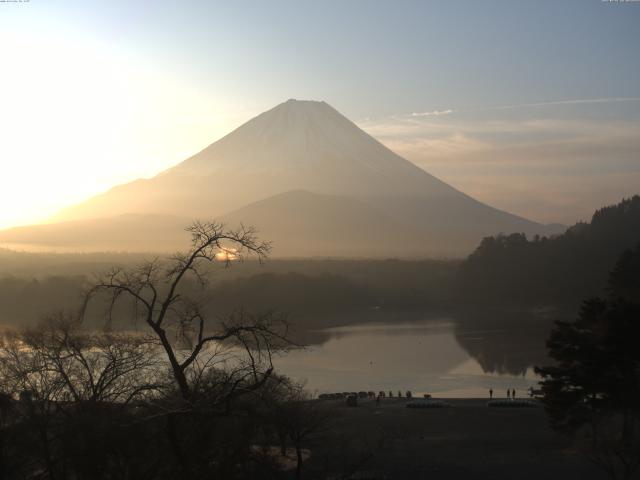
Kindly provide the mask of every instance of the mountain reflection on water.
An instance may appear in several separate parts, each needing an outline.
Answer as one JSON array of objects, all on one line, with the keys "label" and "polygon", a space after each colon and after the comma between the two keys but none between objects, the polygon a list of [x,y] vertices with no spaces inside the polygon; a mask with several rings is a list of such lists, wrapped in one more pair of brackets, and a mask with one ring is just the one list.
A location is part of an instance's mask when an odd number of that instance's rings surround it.
[{"label": "mountain reflection on water", "polygon": [[278,370],[300,380],[305,379],[308,389],[320,392],[372,390],[385,391],[412,390],[414,394],[428,393],[443,397],[468,397],[487,396],[489,388],[493,389],[496,396],[504,396],[507,388],[515,388],[520,396],[524,396],[528,387],[537,385],[538,378],[533,374],[532,366],[547,363],[545,343],[552,321],[548,316],[522,312],[509,313],[485,312],[458,312],[439,316],[413,312],[408,314],[377,312],[362,316],[351,317],[351,325],[346,318],[330,320],[332,327],[320,329],[297,329],[298,336],[308,347],[303,350],[296,350],[277,360]]},{"label": "mountain reflection on water", "polygon": [[546,349],[546,339],[556,317],[540,312],[507,312],[481,311],[472,313],[458,313],[455,318],[456,322],[454,330],[456,340],[478,363],[484,372],[491,373],[517,375],[524,375],[532,366],[544,364],[549,361]]}]

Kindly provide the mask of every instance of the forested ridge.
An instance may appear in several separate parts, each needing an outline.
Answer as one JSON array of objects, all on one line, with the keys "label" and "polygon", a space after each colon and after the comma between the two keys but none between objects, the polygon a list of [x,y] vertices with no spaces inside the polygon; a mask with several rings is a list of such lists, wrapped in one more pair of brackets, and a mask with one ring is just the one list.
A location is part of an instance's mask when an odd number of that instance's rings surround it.
[{"label": "forested ridge", "polygon": [[581,222],[571,227],[563,234],[548,238],[537,236],[531,239],[520,233],[486,237],[472,254],[460,266],[455,287],[458,298],[474,301],[537,304],[572,304],[590,296],[601,294],[606,285],[608,276],[618,258],[625,250],[634,248],[640,241],[640,196],[636,195],[617,204],[597,210],[589,223]]},{"label": "forested ridge", "polygon": [[[255,311],[279,310],[290,314],[293,321],[300,320],[307,325],[327,316],[370,312],[374,309],[400,309],[441,308],[451,302],[451,285],[455,277],[458,261],[422,260],[409,261],[397,260],[292,260],[288,261],[270,261],[261,266],[256,262],[239,263],[228,269],[215,265],[208,291],[211,298],[211,308],[220,314],[226,314],[240,307]],[[61,310],[70,311],[77,310],[84,290],[93,277],[92,268],[97,272],[104,270],[105,260],[97,256],[83,258],[79,255],[70,255],[20,254],[0,251],[0,324],[18,326],[32,325],[52,311]],[[18,267],[22,267],[23,274],[11,275],[2,272],[3,257]],[[117,265],[126,266],[138,258],[123,255],[114,257]],[[45,275],[37,275],[34,260],[40,258],[47,267]],[[97,325],[102,319],[94,319]],[[190,288],[187,281],[184,288]]]}]

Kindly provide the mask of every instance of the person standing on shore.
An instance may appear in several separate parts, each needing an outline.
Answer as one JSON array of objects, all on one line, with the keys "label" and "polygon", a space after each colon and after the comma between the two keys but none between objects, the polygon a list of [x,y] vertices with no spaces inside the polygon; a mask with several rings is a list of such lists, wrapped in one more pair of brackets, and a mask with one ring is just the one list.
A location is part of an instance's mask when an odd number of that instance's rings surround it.
[{"label": "person standing on shore", "polygon": [[512,399],[515,399],[516,395],[516,393],[515,389],[512,389]]},{"label": "person standing on shore", "polygon": [[491,388],[489,389],[490,399],[494,398],[493,397],[493,389]]},{"label": "person standing on shore", "polygon": [[507,399],[510,399],[511,397],[511,390],[509,389],[507,389]]}]

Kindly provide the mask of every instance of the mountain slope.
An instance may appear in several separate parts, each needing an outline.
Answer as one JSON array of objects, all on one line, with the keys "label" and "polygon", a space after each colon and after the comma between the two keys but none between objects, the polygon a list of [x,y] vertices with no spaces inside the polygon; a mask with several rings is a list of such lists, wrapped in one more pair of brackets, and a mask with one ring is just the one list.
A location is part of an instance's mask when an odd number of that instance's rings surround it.
[{"label": "mountain slope", "polygon": [[[371,207],[353,198],[318,194],[299,190],[282,193],[248,205],[221,217],[221,221],[233,227],[241,223],[257,227],[261,238],[271,241],[274,255],[280,257],[336,256],[357,257],[376,257],[419,256],[424,252],[425,242],[417,233]],[[20,227],[0,232],[0,242],[29,248],[95,251],[167,251],[185,247],[189,237],[183,230],[191,221],[185,218],[155,215],[128,214],[115,217],[64,222],[52,224]]]},{"label": "mountain slope", "polygon": [[[317,241],[327,250],[318,255],[338,256],[387,255],[389,244],[358,235],[356,230],[344,227],[358,219],[362,231],[380,231],[395,236],[395,243],[403,243],[426,256],[460,256],[469,253],[484,236],[501,232],[550,233],[557,231],[481,203],[441,181],[391,151],[324,102],[290,100],[256,117],[182,163],[150,179],[136,181],[116,187],[79,205],[64,210],[56,219],[64,221],[88,220],[129,214],[173,216],[190,219],[219,217],[229,214],[228,218],[239,219],[238,209],[264,226],[263,230],[278,238],[292,257],[309,253],[301,238],[291,245],[286,236],[295,231],[316,232],[318,223],[325,225],[323,232],[343,232],[336,243]],[[301,190],[322,196],[297,206],[295,196],[285,195],[277,202],[267,199],[288,192]],[[301,205],[320,205],[316,214],[298,215]],[[274,221],[273,228],[266,226],[266,219]],[[393,222],[393,228],[384,228],[387,222]],[[253,204],[249,211],[241,208]],[[359,243],[360,248],[347,247]],[[365,218],[370,225],[362,226]],[[267,202],[259,207],[256,202]]]},{"label": "mountain slope", "polygon": [[424,197],[456,196],[462,194],[386,148],[324,102],[290,100],[256,117],[187,160],[151,179],[135,181],[115,188],[82,204],[66,209],[56,218],[60,220],[84,219],[132,212],[181,215],[189,213],[193,216],[218,215],[278,193],[298,189],[327,194],[358,196],[395,195],[418,195]]},{"label": "mountain slope", "polygon": [[169,251],[186,247],[191,236],[183,229],[190,223],[189,219],[164,215],[150,215],[128,214],[112,217],[19,227],[0,231],[0,244],[30,250],[78,251],[108,251],[112,252],[123,251],[138,252]]},{"label": "mountain slope", "polygon": [[273,242],[273,254],[280,257],[293,256],[329,256],[339,252],[339,256],[354,257],[380,257],[417,256],[424,252],[427,243],[416,232],[360,201],[347,197],[319,194],[298,190],[283,193],[249,205],[222,217],[224,223],[235,224],[242,222],[256,226],[261,237],[269,239]]}]

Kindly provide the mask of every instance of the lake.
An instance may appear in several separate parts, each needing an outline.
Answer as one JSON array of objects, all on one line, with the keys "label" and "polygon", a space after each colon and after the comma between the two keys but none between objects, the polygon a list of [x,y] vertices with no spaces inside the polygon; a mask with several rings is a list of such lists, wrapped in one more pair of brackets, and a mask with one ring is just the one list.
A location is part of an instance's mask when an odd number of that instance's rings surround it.
[{"label": "lake", "polygon": [[515,388],[518,397],[525,397],[529,387],[537,387],[538,378],[533,371],[533,365],[547,362],[544,344],[550,326],[549,322],[519,314],[517,321],[506,318],[474,316],[472,321],[463,315],[455,318],[428,317],[404,323],[367,322],[318,330],[319,340],[305,349],[293,351],[275,361],[277,369],[297,380],[304,380],[308,390],[317,394],[348,391],[379,391],[392,392],[411,390],[414,395],[430,394],[436,397],[487,397],[489,388],[493,388],[494,396],[505,397],[507,388]]}]

